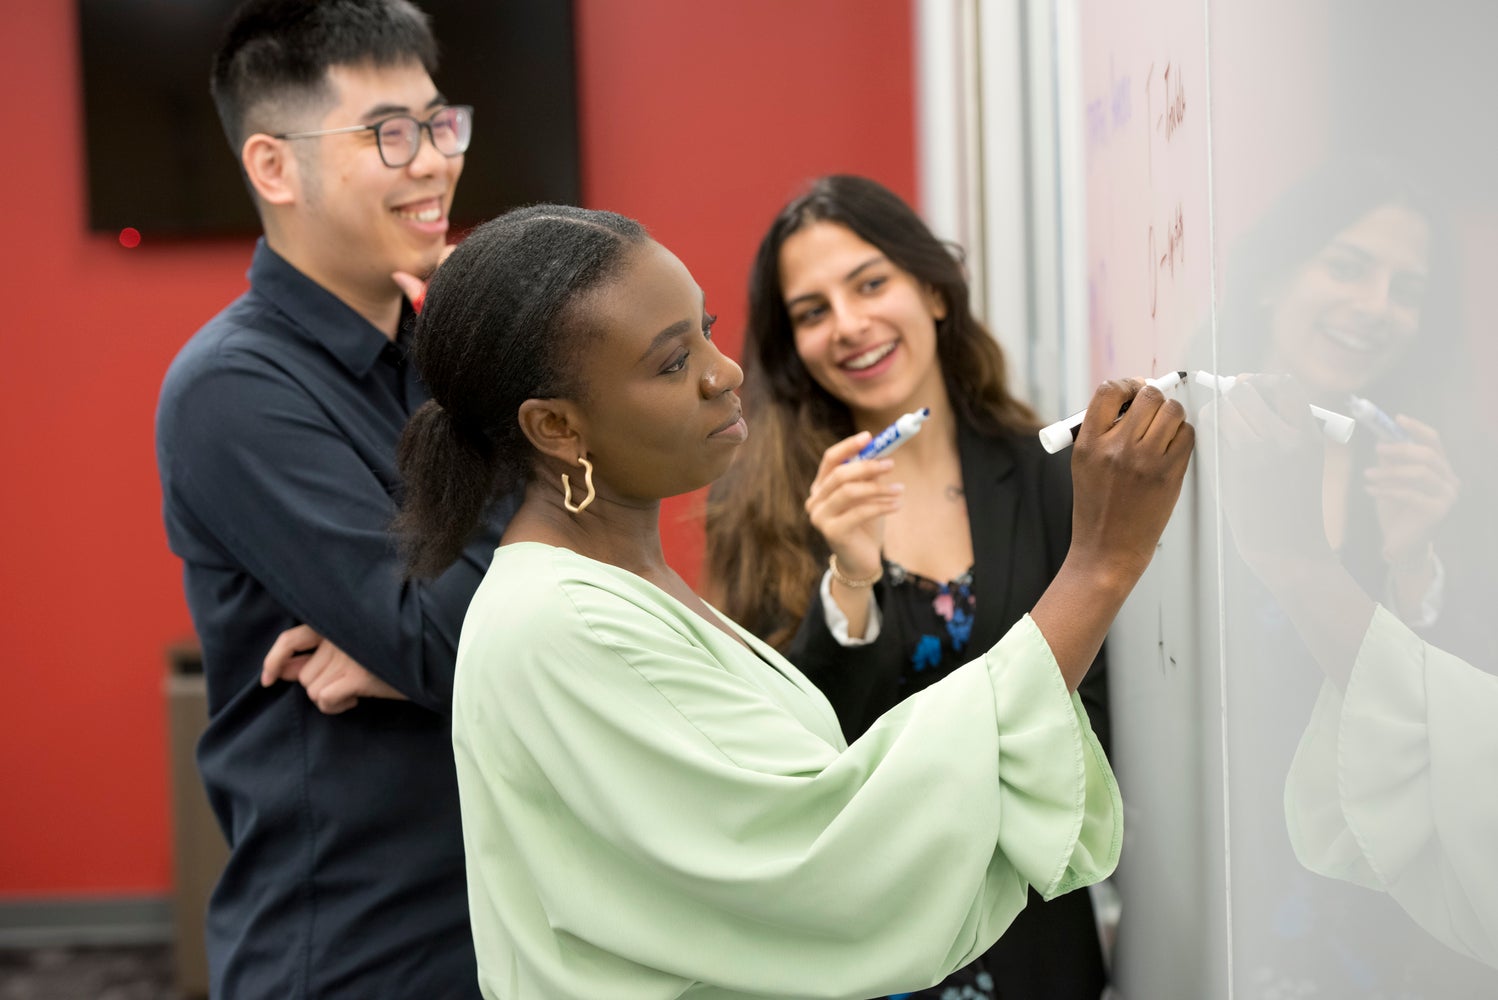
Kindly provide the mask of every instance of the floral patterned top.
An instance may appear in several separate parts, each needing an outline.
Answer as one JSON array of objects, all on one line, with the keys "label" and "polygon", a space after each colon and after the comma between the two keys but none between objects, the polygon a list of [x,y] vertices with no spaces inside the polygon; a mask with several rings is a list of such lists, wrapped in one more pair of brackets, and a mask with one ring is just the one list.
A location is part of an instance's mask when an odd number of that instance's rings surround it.
[{"label": "floral patterned top", "polygon": [[971,658],[965,651],[972,632],[976,605],[972,567],[949,582],[939,582],[908,570],[896,563],[886,561],[885,571],[891,598],[885,611],[886,616],[903,618],[907,634],[919,637],[910,651],[900,679],[902,698],[928,686]]},{"label": "floral patterned top", "polygon": [[[972,567],[951,581],[939,582],[885,560],[885,578],[889,586],[889,599],[883,613],[904,619],[904,634],[919,636],[908,652],[899,680],[902,699],[934,683],[971,658],[965,651],[971,636],[976,606]],[[893,1000],[995,1000],[994,981],[982,957],[954,972],[934,987],[914,993],[894,995]]]}]

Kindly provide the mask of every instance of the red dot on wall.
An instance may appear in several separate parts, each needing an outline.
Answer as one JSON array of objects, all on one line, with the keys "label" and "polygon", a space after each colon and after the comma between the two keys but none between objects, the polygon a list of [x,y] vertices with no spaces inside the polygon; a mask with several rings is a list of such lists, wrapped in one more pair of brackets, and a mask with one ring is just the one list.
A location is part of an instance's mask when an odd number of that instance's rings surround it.
[{"label": "red dot on wall", "polygon": [[119,241],[122,246],[126,248],[135,248],[141,243],[141,235],[138,230],[133,227],[126,227],[120,231],[119,237]]}]

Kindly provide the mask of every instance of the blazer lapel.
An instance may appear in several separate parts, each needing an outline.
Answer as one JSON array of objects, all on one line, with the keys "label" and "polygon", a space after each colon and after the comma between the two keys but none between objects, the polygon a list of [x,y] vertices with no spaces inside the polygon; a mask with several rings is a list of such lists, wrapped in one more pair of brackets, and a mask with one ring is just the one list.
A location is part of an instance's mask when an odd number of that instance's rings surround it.
[{"label": "blazer lapel", "polygon": [[959,458],[967,506],[974,560],[975,621],[972,637],[964,652],[980,653],[992,647],[1008,631],[1013,616],[1006,613],[1010,602],[1018,548],[1027,552],[1031,547],[1016,537],[1020,494],[1015,457],[1003,439],[984,437],[963,425],[958,434]]}]

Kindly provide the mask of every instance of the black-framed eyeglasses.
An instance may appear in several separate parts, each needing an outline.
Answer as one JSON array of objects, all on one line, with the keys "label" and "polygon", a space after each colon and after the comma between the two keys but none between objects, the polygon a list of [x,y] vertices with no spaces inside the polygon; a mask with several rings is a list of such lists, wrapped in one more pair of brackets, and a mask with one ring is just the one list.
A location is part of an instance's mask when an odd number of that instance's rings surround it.
[{"label": "black-framed eyeglasses", "polygon": [[391,116],[370,124],[272,135],[275,139],[298,139],[370,131],[374,131],[380,158],[390,168],[401,168],[411,163],[419,153],[422,129],[425,129],[435,149],[447,158],[464,154],[470,143],[472,132],[472,107],[467,105],[448,105],[437,110],[424,121],[405,114]]}]

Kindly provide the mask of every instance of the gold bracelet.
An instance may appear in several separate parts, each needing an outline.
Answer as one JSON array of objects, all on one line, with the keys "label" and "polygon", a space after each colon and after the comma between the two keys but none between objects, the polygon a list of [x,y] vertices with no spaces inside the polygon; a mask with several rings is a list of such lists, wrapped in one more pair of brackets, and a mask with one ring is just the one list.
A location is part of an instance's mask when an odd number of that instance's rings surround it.
[{"label": "gold bracelet", "polygon": [[872,576],[865,578],[857,579],[849,577],[840,570],[834,553],[829,555],[829,569],[834,580],[849,588],[858,589],[870,587],[881,579],[884,574],[882,563]]}]

